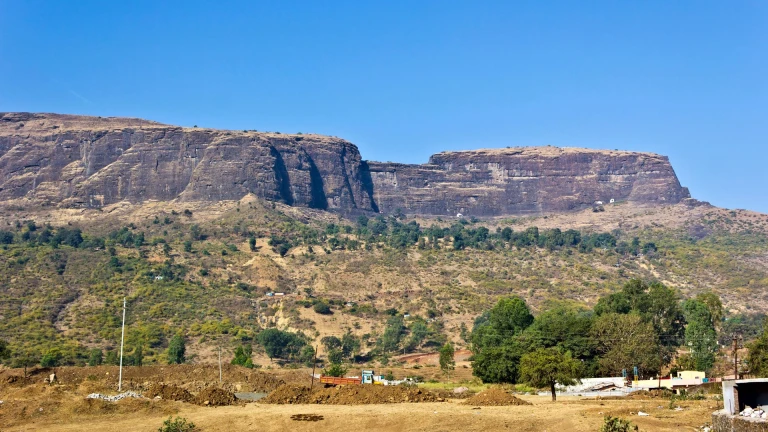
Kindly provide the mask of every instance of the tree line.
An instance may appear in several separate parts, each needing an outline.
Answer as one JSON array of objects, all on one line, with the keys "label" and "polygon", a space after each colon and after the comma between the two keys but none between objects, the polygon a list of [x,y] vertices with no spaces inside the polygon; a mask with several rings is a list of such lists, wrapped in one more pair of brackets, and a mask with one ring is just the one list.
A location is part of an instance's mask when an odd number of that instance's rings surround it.
[{"label": "tree line", "polygon": [[[559,382],[568,382],[570,378],[601,376],[621,376],[637,367],[640,378],[658,377],[662,369],[711,371],[718,353],[717,332],[723,318],[722,304],[716,294],[708,292],[691,299],[681,300],[676,292],[660,283],[648,283],[638,280],[630,280],[620,291],[600,298],[593,310],[563,304],[544,311],[534,318],[526,302],[518,297],[502,298],[493,308],[476,318],[471,334],[466,335],[473,354],[473,373],[485,382],[497,383],[542,382],[533,378],[537,374],[531,368],[554,362],[561,364],[562,368],[551,372],[550,376],[558,375]],[[687,353],[678,356],[678,350],[685,346]]]}]

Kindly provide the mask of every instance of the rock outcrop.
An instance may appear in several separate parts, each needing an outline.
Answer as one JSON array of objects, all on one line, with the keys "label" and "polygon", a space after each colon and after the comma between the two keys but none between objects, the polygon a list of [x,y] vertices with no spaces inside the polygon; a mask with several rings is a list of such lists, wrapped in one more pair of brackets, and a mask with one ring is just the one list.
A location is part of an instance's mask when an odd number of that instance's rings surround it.
[{"label": "rock outcrop", "polygon": [[250,192],[264,199],[320,209],[373,210],[371,183],[355,145],[340,139],[315,135],[285,135],[273,133],[241,132],[170,126],[136,119],[99,118],[49,114],[0,113],[0,201],[25,197],[44,202],[72,206],[101,206],[121,201],[169,200],[173,199],[213,201],[239,199]]},{"label": "rock outcrop", "polygon": [[682,188],[667,158],[656,154],[629,152],[549,147],[513,148],[440,153],[432,156],[426,165],[413,165],[368,162],[374,186],[374,198],[381,209],[401,209],[407,213],[438,215],[463,215],[488,216],[568,211],[582,209],[601,201],[607,204],[610,200],[649,203],[676,203],[690,196],[687,188]]},{"label": "rock outcrop", "polygon": [[46,205],[99,207],[121,201],[172,200],[235,200],[249,194],[286,204],[351,213],[363,211],[389,213],[398,209],[411,214],[491,216],[575,210],[613,199],[644,203],[677,203],[690,195],[680,184],[667,158],[647,153],[551,148],[516,148],[438,153],[424,166],[363,161],[356,146],[344,140],[326,136],[185,128],[136,119],[90,117],[52,114],[0,113],[0,201],[26,199]]}]

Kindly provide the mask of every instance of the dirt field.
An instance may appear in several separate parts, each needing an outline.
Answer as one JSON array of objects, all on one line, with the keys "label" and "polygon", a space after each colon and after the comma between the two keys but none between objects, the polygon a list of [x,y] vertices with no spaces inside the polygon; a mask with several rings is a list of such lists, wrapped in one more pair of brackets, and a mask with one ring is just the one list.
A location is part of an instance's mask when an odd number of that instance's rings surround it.
[{"label": "dirt field", "polygon": [[[218,389],[218,368],[200,365],[129,367],[126,374],[134,389],[150,396],[161,395],[163,399],[125,399],[115,403],[85,398],[92,391],[114,395],[114,367],[86,368],[58,368],[56,372],[61,381],[52,385],[43,382],[50,370],[39,370],[26,380],[20,378],[21,370],[0,370],[0,431],[28,431],[33,430],[68,431],[97,430],[104,432],[156,430],[168,416],[182,416],[193,422],[203,431],[358,431],[365,430],[398,431],[474,431],[501,430],[530,431],[597,431],[605,415],[627,418],[639,426],[641,431],[692,431],[710,422],[711,413],[719,408],[717,400],[674,402],[683,410],[670,409],[669,399],[651,397],[614,400],[600,400],[560,396],[554,404],[548,396],[517,396],[533,405],[495,406],[481,403],[483,397],[455,399],[449,390],[433,394],[431,389],[377,388],[336,388],[319,389],[310,397],[285,403],[279,390],[297,385],[306,386],[307,371],[288,370],[260,371],[231,367],[226,368],[224,388],[242,387],[252,390],[276,391],[272,399],[278,399],[277,404],[237,402],[233,405],[212,407],[203,405],[229,404],[234,401],[221,400],[217,395],[229,397],[230,393]],[[642,417],[637,415],[640,410],[650,414]],[[445,382],[445,386],[459,385]]]},{"label": "dirt field", "polygon": [[[483,407],[479,409],[453,401],[434,403],[338,406],[332,405],[273,405],[253,403],[247,405],[210,408],[178,403],[180,408],[177,414],[190,420],[204,431],[351,431],[358,432],[364,430],[395,431],[477,431],[500,430],[529,431],[598,431],[604,414],[617,415],[631,419],[643,431],[692,431],[710,421],[710,413],[715,410],[714,402],[703,401],[684,403],[684,411],[674,411],[658,401],[589,401],[569,398],[553,403],[547,397],[529,396],[524,398],[534,406]],[[81,431],[86,423],[89,429],[107,432],[156,430],[169,413],[158,410],[145,410],[138,415],[127,413],[96,415],[75,415],[67,419],[47,420],[43,419],[23,425],[2,429],[8,431],[48,430],[53,431]],[[322,416],[320,421],[297,421],[290,418],[301,414],[310,414]],[[647,418],[631,414],[641,410],[651,414]]]}]

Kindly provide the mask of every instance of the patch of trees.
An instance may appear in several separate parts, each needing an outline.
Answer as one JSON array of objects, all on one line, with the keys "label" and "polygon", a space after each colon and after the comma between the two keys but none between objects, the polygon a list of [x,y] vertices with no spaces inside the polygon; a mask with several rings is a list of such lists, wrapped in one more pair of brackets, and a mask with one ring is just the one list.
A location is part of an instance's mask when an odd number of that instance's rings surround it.
[{"label": "patch of trees", "polygon": [[[55,228],[49,225],[38,226],[35,222],[31,221],[19,226],[20,230],[16,233],[10,231],[0,230],[0,244],[26,243],[32,245],[49,245],[55,248],[64,245],[76,248],[93,246],[94,238],[87,242],[82,235],[82,231],[78,228],[71,229],[64,227]],[[101,243],[103,246],[103,239]]]},{"label": "patch of trees", "polygon": [[[416,245],[421,249],[436,249],[448,245],[455,250],[470,248],[484,250],[515,247],[539,247],[554,250],[565,248],[576,248],[584,253],[597,249],[613,250],[619,253],[635,255],[653,253],[658,249],[654,243],[641,243],[637,237],[630,242],[619,241],[615,235],[608,233],[587,234],[571,229],[564,231],[557,228],[548,230],[540,230],[535,226],[516,233],[511,227],[499,228],[494,232],[483,226],[476,227],[473,222],[462,219],[447,228],[434,225],[423,229],[415,220],[404,224],[394,217],[386,218],[381,216],[371,219],[361,215],[357,220],[356,233],[360,238],[368,243],[382,242],[395,249],[403,249]],[[333,232],[339,232],[336,226]]]},{"label": "patch of trees", "polygon": [[[673,364],[682,367],[708,371],[713,367],[717,350],[717,327],[722,316],[722,305],[715,294],[705,293],[682,302],[675,291],[658,283],[648,284],[638,280],[631,280],[619,291],[601,298],[592,311],[562,304],[545,311],[534,318],[524,300],[517,297],[503,298],[494,307],[477,318],[469,338],[473,354],[473,373],[485,382],[510,383],[524,382],[534,386],[554,388],[554,381],[565,384],[584,376],[621,376],[623,372],[631,373],[636,366],[642,379],[659,375],[662,366]],[[676,355],[681,348],[688,354]]]},{"label": "patch of trees", "polygon": [[257,342],[263,347],[270,360],[279,359],[286,361],[311,361],[314,351],[307,343],[307,339],[304,335],[280,330],[274,328],[270,328],[261,331],[256,338]]}]

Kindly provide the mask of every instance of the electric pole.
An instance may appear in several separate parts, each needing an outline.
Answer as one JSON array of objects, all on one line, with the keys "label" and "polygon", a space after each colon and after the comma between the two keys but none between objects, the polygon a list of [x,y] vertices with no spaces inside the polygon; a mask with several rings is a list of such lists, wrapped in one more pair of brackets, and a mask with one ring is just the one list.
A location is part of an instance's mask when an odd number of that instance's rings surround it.
[{"label": "electric pole", "polygon": [[734,380],[738,380],[739,379],[738,374],[738,336],[734,334],[732,338],[733,342],[733,346],[734,366]]},{"label": "electric pole", "polygon": [[119,382],[118,391],[121,391],[122,383],[122,377],[123,355],[124,343],[125,327],[126,305],[126,298],[124,297],[123,309],[122,326],[121,340],[120,355],[119,378]]}]

